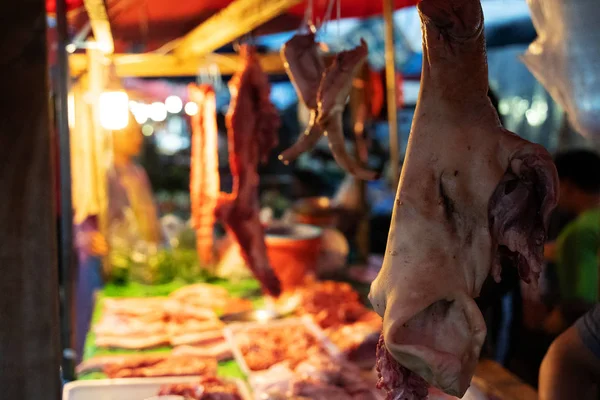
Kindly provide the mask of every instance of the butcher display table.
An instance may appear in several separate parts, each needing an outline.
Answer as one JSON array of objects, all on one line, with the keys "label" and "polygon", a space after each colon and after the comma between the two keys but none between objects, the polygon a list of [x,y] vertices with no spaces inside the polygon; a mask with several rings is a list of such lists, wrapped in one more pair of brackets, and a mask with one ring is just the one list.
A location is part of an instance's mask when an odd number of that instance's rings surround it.
[{"label": "butcher display table", "polygon": [[[95,341],[94,326],[102,318],[102,301],[106,298],[141,297],[151,297],[164,296],[186,285],[182,283],[172,282],[168,284],[155,286],[147,286],[135,284],[120,286],[110,284],[97,293],[91,327],[87,336],[83,357],[84,361],[100,356],[131,354],[149,354],[166,353],[171,351],[171,347],[162,347],[149,350],[133,350],[111,349],[97,347]],[[488,360],[483,360],[478,364],[472,383],[492,398],[500,400],[537,400],[536,391],[494,361]],[[263,306],[264,302],[260,292],[260,285],[254,280],[249,279],[236,282],[218,280],[210,283],[226,288],[234,296],[250,299],[257,308]],[[245,379],[245,375],[235,360],[220,362],[218,366],[218,375],[224,377]],[[103,373],[92,372],[81,375],[78,379],[102,379],[107,377]],[[356,285],[359,293],[364,296],[367,292],[366,285]]]},{"label": "butcher display table", "polygon": [[533,388],[522,381],[499,364],[490,360],[482,360],[477,366],[473,383],[483,389],[488,393],[503,400],[537,400],[537,393]]},{"label": "butcher display table", "polygon": [[[94,332],[94,327],[102,317],[102,302],[104,298],[149,297],[158,297],[165,296],[177,289],[184,287],[186,283],[175,281],[167,284],[152,286],[131,283],[124,285],[107,284],[104,289],[97,291],[95,295],[94,310],[85,343],[82,360],[86,361],[95,357],[104,356],[132,354],[157,354],[170,352],[172,348],[167,346],[146,350],[133,350],[104,348],[96,346],[96,338]],[[224,288],[233,296],[247,298],[253,301],[255,307],[262,307],[264,303],[259,284],[255,279],[244,279],[239,281],[215,280],[209,283]],[[221,377],[244,378],[244,375],[235,361],[220,362],[218,373]],[[99,372],[92,372],[81,375],[79,379],[103,379],[107,376]]]}]

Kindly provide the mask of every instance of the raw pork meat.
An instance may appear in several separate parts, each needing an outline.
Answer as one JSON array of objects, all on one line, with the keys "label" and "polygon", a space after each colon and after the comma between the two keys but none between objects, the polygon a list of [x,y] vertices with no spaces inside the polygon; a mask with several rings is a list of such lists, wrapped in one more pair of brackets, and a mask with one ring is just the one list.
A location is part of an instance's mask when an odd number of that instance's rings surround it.
[{"label": "raw pork meat", "polygon": [[176,395],[182,396],[190,400],[241,400],[242,398],[235,384],[223,381],[219,378],[206,376],[208,377],[202,377],[197,384],[181,384],[167,385],[161,388],[159,392],[159,396]]},{"label": "raw pork meat", "polygon": [[278,158],[286,164],[298,157],[301,153],[309,150],[315,146],[323,133],[327,136],[332,154],[338,164],[345,170],[359,178],[369,180],[378,178],[378,173],[362,168],[346,151],[343,132],[342,115],[356,75],[365,63],[368,52],[367,43],[361,40],[361,45],[351,50],[342,52],[336,55],[330,66],[326,68],[317,46],[313,32],[305,35],[297,34],[282,46],[281,54],[288,75],[296,90],[301,101],[306,105],[310,112],[309,123],[305,131],[294,145],[282,153]]},{"label": "raw pork meat", "polygon": [[305,35],[297,34],[282,46],[280,53],[287,73],[300,99],[310,111],[309,123],[305,131],[294,145],[278,156],[286,164],[295,159],[302,153],[313,148],[322,136],[322,130],[316,121],[318,111],[317,94],[323,73],[325,69],[324,62],[321,56],[313,32]]},{"label": "raw pork meat", "polygon": [[217,209],[217,217],[226,224],[228,233],[232,235],[240,245],[244,259],[267,293],[278,297],[281,290],[279,281],[271,267],[267,255],[264,239],[264,230],[259,218],[258,190],[259,180],[257,169],[260,162],[265,162],[270,151],[276,146],[278,139],[277,135],[280,122],[276,109],[269,100],[270,88],[267,77],[261,68],[252,48],[247,46],[242,46],[241,52],[246,61],[242,71],[234,75],[229,84],[231,95],[230,107],[226,117],[228,132],[230,170],[233,177],[233,193],[221,196]]},{"label": "raw pork meat", "polygon": [[192,145],[190,189],[193,227],[196,232],[197,252],[203,266],[211,266],[214,262],[214,246],[213,233],[215,221],[215,212],[220,191],[220,180],[218,166],[218,132],[216,118],[216,100],[214,91],[211,86],[190,84],[188,90],[190,100],[195,102],[199,108],[199,112],[191,117],[192,135]]},{"label": "raw pork meat", "polygon": [[173,355],[160,359],[155,355],[148,355],[148,356],[132,359],[113,365],[106,365],[103,372],[110,378],[160,377],[167,376],[183,376],[206,375],[215,375],[218,364],[214,358],[202,358],[192,355]]},{"label": "raw pork meat", "polygon": [[[370,300],[378,314],[384,318],[383,335],[385,347],[379,351],[381,386],[386,386],[392,399],[396,392],[405,389],[413,373],[452,396],[462,396],[469,386],[486,333],[484,320],[474,300],[489,273],[499,280],[501,264],[517,266],[523,280],[535,284],[540,272],[548,217],[557,202],[557,174],[549,153],[540,146],[530,143],[503,129],[487,95],[488,79],[481,4],[479,0],[422,0],[418,6],[423,25],[424,58],[420,93],[394,208],[383,267],[371,287]],[[396,361],[404,368],[394,367],[392,361]]]},{"label": "raw pork meat", "polygon": [[319,111],[317,119],[317,123],[321,126],[329,140],[329,146],[336,161],[341,167],[359,179],[369,180],[378,179],[378,173],[363,168],[346,152],[343,131],[342,114],[353,84],[354,78],[365,63],[368,55],[368,48],[365,41],[361,39],[361,45],[353,49],[337,54],[331,65],[325,70],[317,96]]}]

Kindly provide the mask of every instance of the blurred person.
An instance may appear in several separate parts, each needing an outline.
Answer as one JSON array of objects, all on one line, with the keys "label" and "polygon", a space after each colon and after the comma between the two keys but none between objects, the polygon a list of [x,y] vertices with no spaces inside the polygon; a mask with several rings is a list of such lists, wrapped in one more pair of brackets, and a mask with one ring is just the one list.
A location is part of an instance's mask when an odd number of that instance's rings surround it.
[{"label": "blurred person", "polygon": [[90,216],[80,225],[76,226],[76,242],[80,267],[76,285],[76,304],[75,349],[80,357],[82,352],[86,334],[92,314],[94,292],[103,286],[103,274],[102,257],[109,256],[111,252],[121,252],[130,255],[135,249],[160,245],[163,236],[157,210],[146,171],[134,161],[141,151],[143,139],[142,132],[134,117],[130,115],[128,126],[121,130],[113,131],[113,165],[108,174],[108,205],[106,238],[98,229],[98,216]]},{"label": "blurred person", "polygon": [[555,160],[560,182],[559,199],[559,208],[578,217],[566,226],[555,241],[545,246],[545,258],[555,263],[558,297],[558,303],[544,323],[545,330],[551,334],[559,334],[574,322],[598,301],[598,253],[600,249],[600,156],[590,150],[574,150],[556,155]]},{"label": "blurred person", "polygon": [[146,171],[135,160],[142,150],[143,136],[140,127],[131,115],[129,125],[121,130],[113,131],[113,165],[108,174],[108,240],[109,247],[118,246],[125,246],[129,249],[134,248],[140,242],[158,246],[162,241],[162,235],[157,208],[155,203],[151,186]]},{"label": "blurred person", "polygon": [[[548,239],[544,249],[545,265],[541,274],[538,289],[521,282],[521,314],[515,314],[515,328],[511,342],[512,354],[508,363],[510,370],[531,385],[538,385],[540,364],[554,339],[589,308],[594,301],[582,303],[573,300],[575,291],[571,287],[570,281],[578,276],[583,279],[595,274],[598,267],[596,256],[600,242],[593,239],[595,232],[600,232],[600,219],[595,217],[600,198],[597,193],[600,188],[600,158],[592,152],[585,150],[575,150],[557,154],[554,158],[560,180],[559,203],[551,216],[548,231]],[[592,239],[580,241],[581,235]]]},{"label": "blurred person", "polygon": [[107,238],[96,230],[80,238],[81,246],[95,256],[103,256],[108,255],[110,249],[114,247],[125,250],[130,250],[134,248],[141,242],[153,245],[159,245],[163,238],[158,212],[147,173],[134,159],[139,156],[142,149],[143,135],[139,126],[131,114],[128,126],[120,130],[113,131],[113,166],[109,169],[107,178],[108,188]]},{"label": "blurred person", "polygon": [[538,390],[540,400],[554,400],[573,399],[582,400],[598,398],[598,384],[600,380],[600,305],[596,305],[593,309],[589,311],[555,340],[550,347],[541,365]]}]

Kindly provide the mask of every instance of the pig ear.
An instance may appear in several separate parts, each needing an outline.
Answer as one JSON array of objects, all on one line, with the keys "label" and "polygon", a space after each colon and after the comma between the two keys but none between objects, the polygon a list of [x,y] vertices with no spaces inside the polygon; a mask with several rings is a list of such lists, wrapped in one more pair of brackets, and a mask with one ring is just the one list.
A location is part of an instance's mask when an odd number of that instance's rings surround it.
[{"label": "pig ear", "polygon": [[549,215],[556,205],[557,201],[558,179],[555,167],[550,156],[545,149],[536,145],[530,145],[515,154],[510,161],[508,168],[489,201],[488,211],[490,232],[497,251],[495,264],[491,272],[496,280],[500,279],[501,266],[511,265],[518,268],[521,277],[525,282],[536,284],[540,273],[543,260],[543,247],[545,242]]}]

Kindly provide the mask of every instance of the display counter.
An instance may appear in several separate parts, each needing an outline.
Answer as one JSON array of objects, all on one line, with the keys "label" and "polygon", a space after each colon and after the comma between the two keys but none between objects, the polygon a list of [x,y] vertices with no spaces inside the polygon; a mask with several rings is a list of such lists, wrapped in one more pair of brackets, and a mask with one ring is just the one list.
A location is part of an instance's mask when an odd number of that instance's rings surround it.
[{"label": "display counter", "polygon": [[[320,371],[329,362],[343,376],[353,376],[372,399],[383,399],[383,394],[375,389],[375,347],[381,328],[380,318],[364,306],[358,293],[350,284],[332,281],[311,282],[291,293],[286,293],[276,301],[262,296],[258,282],[248,279],[235,282],[219,279],[192,284],[175,281],[165,285],[149,286],[132,283],[121,286],[110,284],[96,294],[95,308],[82,362],[78,368],[79,381],[111,380],[118,383],[131,393],[131,382],[147,383],[154,389],[158,382],[179,378],[188,383],[191,376],[217,376],[222,379],[245,383],[255,398],[269,394],[277,398],[290,388],[303,370]],[[479,363],[470,391],[465,398],[472,400],[498,399],[507,400],[533,400],[537,393],[495,362],[484,360]],[[243,321],[242,314],[253,309],[251,321]],[[93,391],[101,383],[87,383],[84,390]],[[440,394],[429,398],[448,399]]]}]

